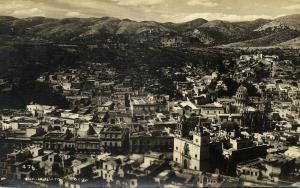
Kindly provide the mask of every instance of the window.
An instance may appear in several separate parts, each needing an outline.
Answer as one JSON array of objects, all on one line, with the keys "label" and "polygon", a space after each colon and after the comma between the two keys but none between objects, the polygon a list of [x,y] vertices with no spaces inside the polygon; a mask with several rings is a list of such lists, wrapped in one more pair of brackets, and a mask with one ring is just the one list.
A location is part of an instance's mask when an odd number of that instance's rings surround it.
[{"label": "window", "polygon": [[197,154],[195,154],[195,158],[197,158]]},{"label": "window", "polygon": [[196,143],[198,143],[198,139],[195,139]]},{"label": "window", "polygon": [[105,165],[105,169],[107,169],[107,165]]},{"label": "window", "polygon": [[195,166],[194,169],[197,170],[197,166]]},{"label": "window", "polygon": [[177,163],[178,159],[178,158],[175,159]]},{"label": "window", "polygon": [[135,182],[133,181],[132,180],[131,185],[135,185]]},{"label": "window", "polygon": [[176,150],[178,150],[178,147],[176,147]]}]

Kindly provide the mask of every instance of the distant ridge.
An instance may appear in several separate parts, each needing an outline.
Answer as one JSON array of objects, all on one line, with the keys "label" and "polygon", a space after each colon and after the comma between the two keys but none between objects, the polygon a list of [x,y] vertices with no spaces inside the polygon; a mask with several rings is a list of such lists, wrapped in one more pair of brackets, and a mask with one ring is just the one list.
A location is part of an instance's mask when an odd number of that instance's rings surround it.
[{"label": "distant ridge", "polygon": [[286,16],[280,17],[273,20],[259,19],[253,21],[233,22],[218,20],[208,21],[201,18],[183,23],[161,23],[153,21],[145,21],[139,22],[127,19],[120,19],[111,17],[93,18],[72,18],[58,19],[39,17],[26,18],[22,19],[6,16],[0,16],[0,37],[5,35],[9,38],[28,38],[51,40],[83,41],[87,38],[100,38],[104,35],[137,35],[158,36],[173,35],[180,36],[192,39],[197,39],[199,45],[206,46],[238,47],[273,46],[284,44],[284,42],[288,42],[289,46],[293,45],[294,38],[300,37],[300,14]]}]

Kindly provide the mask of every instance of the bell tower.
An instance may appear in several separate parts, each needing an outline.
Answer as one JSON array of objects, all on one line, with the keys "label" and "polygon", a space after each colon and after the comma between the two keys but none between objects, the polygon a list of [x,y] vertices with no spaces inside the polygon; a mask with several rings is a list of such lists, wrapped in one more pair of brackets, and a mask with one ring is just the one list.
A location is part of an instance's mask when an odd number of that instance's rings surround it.
[{"label": "bell tower", "polygon": [[179,124],[178,122],[176,126],[175,135],[178,137],[183,137],[184,135],[183,136],[183,131],[185,128],[183,123],[184,121],[184,117],[183,115],[180,119]]}]

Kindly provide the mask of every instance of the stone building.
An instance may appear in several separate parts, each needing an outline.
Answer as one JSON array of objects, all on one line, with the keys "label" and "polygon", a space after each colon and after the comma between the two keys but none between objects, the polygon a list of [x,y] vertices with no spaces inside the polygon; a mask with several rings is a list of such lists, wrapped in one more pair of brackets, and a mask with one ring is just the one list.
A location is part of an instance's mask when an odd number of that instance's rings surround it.
[{"label": "stone building", "polygon": [[127,129],[122,128],[118,126],[112,125],[106,125],[102,130],[100,134],[101,142],[101,148],[106,152],[115,153],[119,153],[126,152],[128,149],[128,135],[129,133]]},{"label": "stone building", "polygon": [[193,170],[203,170],[207,169],[207,165],[210,155],[210,136],[209,134],[202,131],[201,132],[199,127],[194,128],[196,129],[192,133],[192,140],[188,139],[189,138],[184,138],[179,135],[175,136],[174,140],[173,159],[174,162],[183,168]]}]

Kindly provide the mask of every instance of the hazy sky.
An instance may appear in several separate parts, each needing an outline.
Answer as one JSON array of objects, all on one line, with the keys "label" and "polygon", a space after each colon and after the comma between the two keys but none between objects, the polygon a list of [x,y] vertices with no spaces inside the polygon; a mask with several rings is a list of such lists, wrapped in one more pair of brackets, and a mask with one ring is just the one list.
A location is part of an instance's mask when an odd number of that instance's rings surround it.
[{"label": "hazy sky", "polygon": [[146,20],[151,20],[163,22],[183,22],[198,18],[202,18],[210,20],[218,19],[231,21],[250,20],[261,18],[273,18],[285,15],[300,13],[300,0],[0,0],[0,15],[5,15],[24,18],[23,17],[41,16],[57,18],[74,17],[98,17],[109,16],[121,18],[127,18],[139,21]]}]

